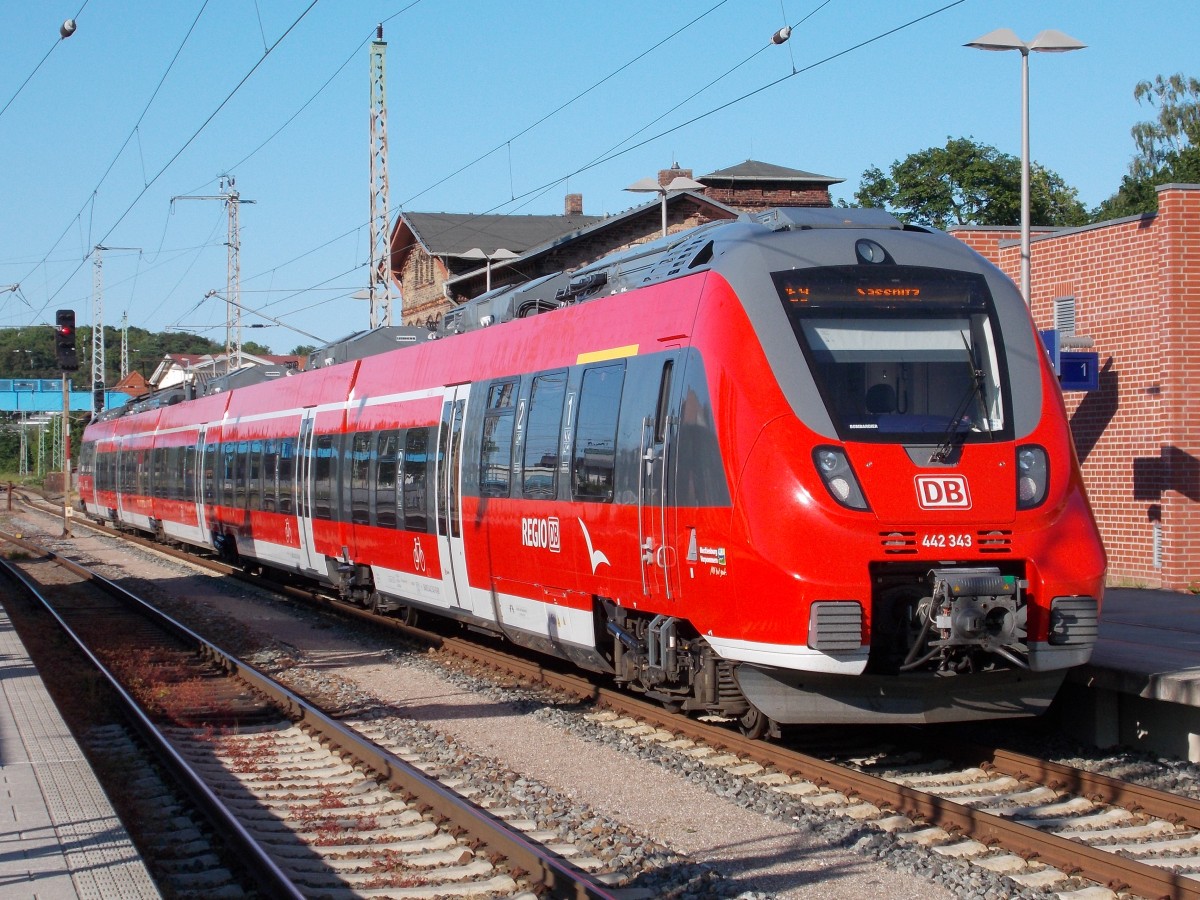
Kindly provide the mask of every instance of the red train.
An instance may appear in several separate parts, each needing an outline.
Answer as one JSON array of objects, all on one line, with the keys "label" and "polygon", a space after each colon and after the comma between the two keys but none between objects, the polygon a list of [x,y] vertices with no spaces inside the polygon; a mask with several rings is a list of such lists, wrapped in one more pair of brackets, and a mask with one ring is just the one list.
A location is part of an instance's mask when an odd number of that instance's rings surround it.
[{"label": "red train", "polygon": [[437,332],[392,327],[358,335],[316,353],[307,371],[244,370],[205,385],[182,385],[100,418],[85,431],[80,463],[81,502],[87,515],[327,582],[353,601],[391,614],[437,613],[601,672],[671,706],[727,716],[756,734],[776,723],[942,721],[1040,713],[1070,668],[1089,659],[1096,633],[1106,560],[1079,476],[1062,399],[1022,299],[1008,278],[958,241],[870,210],[783,209],[701,227],[611,256],[582,269],[491,292],[446,315]]}]

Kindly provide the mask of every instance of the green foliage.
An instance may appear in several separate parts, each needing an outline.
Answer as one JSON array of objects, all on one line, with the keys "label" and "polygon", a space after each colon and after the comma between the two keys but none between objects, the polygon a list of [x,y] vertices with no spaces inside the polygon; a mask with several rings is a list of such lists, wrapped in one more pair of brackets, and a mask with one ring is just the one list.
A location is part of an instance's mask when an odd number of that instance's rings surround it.
[{"label": "green foliage", "polygon": [[[966,138],[948,138],[945,147],[928,148],[893,162],[888,175],[874,166],[864,172],[854,199],[859,205],[885,208],[907,223],[943,229],[956,224],[1014,226],[1020,222],[1021,159]],[[1087,222],[1087,214],[1074,190],[1058,174],[1032,163],[1030,183],[1030,222],[1040,225],[1078,225]]]},{"label": "green foliage", "polygon": [[1135,124],[1131,130],[1137,152],[1116,193],[1099,205],[1092,215],[1096,221],[1157,211],[1157,185],[1171,183],[1200,183],[1200,80],[1178,74],[1165,77],[1159,74],[1152,80],[1139,82],[1134,89],[1134,98],[1158,110],[1153,119]]},{"label": "green foliage", "polygon": [[305,344],[301,344],[293,348],[287,355],[298,356],[308,356],[315,352],[317,348],[315,345]]},{"label": "green foliage", "polygon": [[[0,378],[58,378],[61,374],[55,359],[53,327],[46,325],[12,329],[0,329]],[[155,333],[131,326],[128,330],[131,369],[142,371],[148,378],[166,354],[206,354],[223,353],[224,347],[208,339],[184,332],[169,332]],[[113,385],[118,380],[120,367],[120,329],[105,327],[104,332],[106,384]],[[79,373],[71,375],[76,385],[90,380],[92,330],[90,326],[80,326],[77,331],[77,348],[80,365]]]}]

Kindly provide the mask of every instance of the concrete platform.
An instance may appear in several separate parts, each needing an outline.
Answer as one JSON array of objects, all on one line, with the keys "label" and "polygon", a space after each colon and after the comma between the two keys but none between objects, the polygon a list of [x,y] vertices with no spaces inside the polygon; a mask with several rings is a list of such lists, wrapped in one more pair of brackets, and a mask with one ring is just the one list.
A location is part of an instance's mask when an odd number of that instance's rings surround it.
[{"label": "concrete platform", "polygon": [[4,609],[0,607],[0,896],[8,900],[73,900],[77,898],[157,898],[161,896],[87,762],[54,705]]},{"label": "concrete platform", "polygon": [[1089,664],[1072,672],[1052,710],[1068,732],[1103,746],[1125,745],[1200,762],[1200,595],[1155,590],[1110,588],[1105,593],[1097,646]]}]

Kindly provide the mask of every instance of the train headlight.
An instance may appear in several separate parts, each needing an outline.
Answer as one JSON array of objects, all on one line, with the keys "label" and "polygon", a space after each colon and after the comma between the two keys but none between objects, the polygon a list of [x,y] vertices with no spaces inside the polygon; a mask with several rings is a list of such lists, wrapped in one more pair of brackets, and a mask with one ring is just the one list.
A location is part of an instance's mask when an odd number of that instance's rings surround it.
[{"label": "train headlight", "polygon": [[1017,448],[1016,454],[1017,468],[1017,509],[1030,509],[1039,506],[1046,498],[1048,486],[1048,457],[1044,448],[1034,445],[1026,445]]},{"label": "train headlight", "polygon": [[814,463],[830,495],[840,504],[850,509],[865,510],[869,508],[864,496],[843,449],[831,447],[817,447],[813,453]]}]

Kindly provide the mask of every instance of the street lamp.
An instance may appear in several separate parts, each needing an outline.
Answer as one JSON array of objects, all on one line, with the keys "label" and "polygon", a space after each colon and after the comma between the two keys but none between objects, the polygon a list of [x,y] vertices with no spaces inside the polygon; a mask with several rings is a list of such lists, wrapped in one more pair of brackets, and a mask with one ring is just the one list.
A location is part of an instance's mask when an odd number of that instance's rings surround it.
[{"label": "street lamp", "polygon": [[1028,61],[1030,52],[1066,52],[1082,49],[1087,46],[1076,39],[1056,30],[1044,30],[1028,43],[1021,41],[1011,29],[997,29],[965,45],[972,48],[994,51],[1018,50],[1022,55],[1022,145],[1021,198],[1021,290],[1027,305],[1031,304],[1030,245],[1030,159],[1029,136],[1029,78]]},{"label": "street lamp", "polygon": [[667,198],[669,194],[692,190],[703,190],[705,185],[685,176],[677,176],[664,186],[660,184],[657,179],[650,177],[643,178],[623,190],[631,192],[658,193],[660,197],[661,205],[661,220],[662,234],[665,238],[668,234],[667,215]]},{"label": "street lamp", "polygon": [[486,287],[485,292],[490,292],[492,288],[492,263],[512,260],[518,258],[519,254],[505,248],[498,248],[489,255],[477,246],[461,254],[461,259],[486,260]]}]

